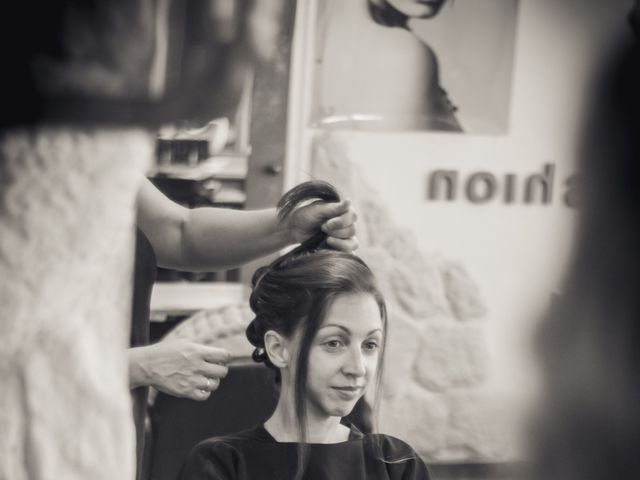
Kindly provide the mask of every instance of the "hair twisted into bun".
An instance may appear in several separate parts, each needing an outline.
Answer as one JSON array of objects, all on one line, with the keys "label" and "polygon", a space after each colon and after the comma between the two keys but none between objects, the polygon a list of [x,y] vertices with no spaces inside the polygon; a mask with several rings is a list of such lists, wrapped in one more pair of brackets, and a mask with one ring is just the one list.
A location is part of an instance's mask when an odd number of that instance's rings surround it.
[{"label": "hair twisted into bun", "polygon": [[[280,200],[277,206],[278,214],[278,218],[282,221],[286,220],[293,212],[298,207],[312,200],[330,203],[337,202],[341,200],[339,195],[335,188],[329,183],[320,181],[310,181],[298,185],[287,192]],[[322,230],[318,229],[318,231],[290,253],[281,258],[281,260],[286,260],[297,256],[304,253],[313,252],[322,248],[329,248],[326,243],[327,236]]]},{"label": "hair twisted into bun", "polygon": [[[295,325],[283,321],[284,316],[289,309],[296,306],[300,307],[301,300],[308,298],[308,292],[294,290],[287,279],[286,267],[295,260],[327,247],[326,242],[327,235],[319,229],[316,233],[290,252],[277,259],[269,265],[258,268],[252,276],[252,293],[249,300],[251,309],[257,315],[247,328],[246,333],[248,339],[256,348],[251,357],[257,362],[263,362],[273,367],[264,349],[264,335],[270,328],[290,336]],[[340,196],[332,185],[319,181],[303,183],[291,189],[282,197],[277,206],[278,217],[280,221],[286,221],[299,206],[314,201],[336,202],[340,201]]]}]

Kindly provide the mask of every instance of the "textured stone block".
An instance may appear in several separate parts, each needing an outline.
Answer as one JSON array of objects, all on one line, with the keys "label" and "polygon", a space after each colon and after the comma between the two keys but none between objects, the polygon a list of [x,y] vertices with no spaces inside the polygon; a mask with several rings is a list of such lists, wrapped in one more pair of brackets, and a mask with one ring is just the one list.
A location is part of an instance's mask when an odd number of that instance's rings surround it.
[{"label": "textured stone block", "polygon": [[463,266],[456,262],[447,262],[441,267],[442,275],[445,285],[445,292],[453,313],[458,320],[467,320],[481,317],[486,314],[486,308],[482,302],[478,286],[467,273]]},{"label": "textured stone block", "polygon": [[385,368],[383,372],[381,392],[385,398],[390,399],[403,396],[411,384],[416,382],[411,377],[412,369],[421,341],[418,327],[407,317],[401,313],[395,311],[391,308],[389,312],[387,341],[385,347]]},{"label": "textured stone block", "polygon": [[417,452],[430,458],[435,458],[438,452],[446,446],[449,416],[449,409],[444,399],[439,395],[428,392],[415,385],[410,385],[405,391],[403,396],[388,400],[382,400],[380,408],[380,431],[397,437],[409,443]]},{"label": "textured stone block", "polygon": [[[358,253],[367,263],[374,273],[388,302],[396,305],[402,311],[411,317],[424,319],[444,315],[450,315],[449,307],[440,273],[432,264],[428,267],[420,268],[422,257],[417,254],[409,260],[400,262],[388,249],[381,246],[372,247],[362,246]],[[404,249],[401,244],[396,245],[398,252]]]},{"label": "textured stone block", "polygon": [[509,401],[507,398],[481,391],[465,391],[447,394],[447,403],[450,409],[448,433],[446,443],[447,447],[443,455],[448,458],[506,461],[516,458],[522,458],[522,439],[518,428],[521,421],[520,412],[514,406],[519,403]]},{"label": "textured stone block", "polygon": [[486,379],[489,359],[484,336],[480,326],[468,324],[442,323],[438,325],[425,325],[421,332],[421,344],[413,366],[414,375],[418,383],[427,389],[434,391],[443,391],[455,387],[474,387],[479,385]]}]

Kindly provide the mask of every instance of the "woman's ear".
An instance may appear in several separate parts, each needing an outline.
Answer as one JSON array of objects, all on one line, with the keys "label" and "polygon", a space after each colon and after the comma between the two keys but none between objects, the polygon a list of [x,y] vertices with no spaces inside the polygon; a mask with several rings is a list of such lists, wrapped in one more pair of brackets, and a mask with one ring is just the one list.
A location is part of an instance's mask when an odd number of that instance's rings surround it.
[{"label": "woman's ear", "polygon": [[286,338],[279,333],[273,330],[268,330],[264,336],[264,340],[265,350],[272,364],[279,368],[284,368],[288,366],[290,358],[289,343]]}]

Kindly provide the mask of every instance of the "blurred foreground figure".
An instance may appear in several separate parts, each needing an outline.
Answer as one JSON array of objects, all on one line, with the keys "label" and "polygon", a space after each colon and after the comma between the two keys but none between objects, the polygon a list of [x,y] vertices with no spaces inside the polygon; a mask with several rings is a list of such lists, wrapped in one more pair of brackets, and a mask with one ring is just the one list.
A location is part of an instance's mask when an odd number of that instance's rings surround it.
[{"label": "blurred foreground figure", "polygon": [[619,480],[640,478],[640,73],[640,5],[637,0],[629,17],[632,33],[613,55],[609,55],[596,85],[594,100],[587,113],[581,162],[582,185],[581,196],[581,217],[572,266],[568,273],[565,288],[540,330],[539,343],[544,382],[542,413],[537,423],[534,478],[550,480]]},{"label": "blurred foreground figure", "polygon": [[47,2],[15,2],[5,7],[0,34],[3,68],[0,122],[0,359],[0,478],[17,480],[43,478],[110,480],[134,478],[136,466],[127,359],[123,354],[129,338],[136,196],[153,157],[156,127],[167,122],[209,119],[234,112],[246,75],[255,62],[274,53],[272,41],[277,7],[269,8],[253,0],[54,0]]}]

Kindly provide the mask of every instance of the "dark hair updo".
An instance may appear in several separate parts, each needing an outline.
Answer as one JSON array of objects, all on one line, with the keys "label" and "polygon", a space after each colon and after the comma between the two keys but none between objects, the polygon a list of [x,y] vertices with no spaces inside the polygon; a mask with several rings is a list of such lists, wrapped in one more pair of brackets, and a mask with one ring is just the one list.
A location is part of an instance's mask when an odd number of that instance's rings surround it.
[{"label": "dark hair updo", "polygon": [[[297,355],[295,382],[295,400],[298,419],[304,419],[304,399],[306,388],[309,349],[316,333],[334,300],[340,295],[351,294],[371,294],[379,307],[384,333],[386,333],[386,308],[384,300],[379,291],[373,274],[367,265],[356,255],[331,249],[326,243],[326,235],[319,229],[317,233],[291,251],[277,259],[269,265],[258,269],[253,276],[250,306],[256,316],[246,329],[247,338],[256,348],[253,354],[253,359],[275,369],[279,381],[279,370],[270,361],[264,347],[264,336],[267,331],[273,330],[288,338],[300,328],[300,347]],[[337,202],[341,200],[334,187],[326,182],[314,181],[301,184],[286,193],[278,204],[278,214],[281,221],[286,220],[300,205],[314,201]],[[383,355],[381,351],[377,380],[379,385]]]},{"label": "dark hair updo", "polygon": [[[247,328],[246,335],[251,344],[256,347],[252,358],[257,362],[265,362],[268,366],[273,367],[264,349],[264,334],[270,329],[288,337],[299,327],[303,327],[312,339],[329,306],[338,295],[362,293],[371,294],[379,305],[382,321],[386,324],[386,310],[383,298],[378,289],[373,274],[366,264],[356,255],[331,249],[326,243],[326,234],[319,229],[317,233],[293,250],[266,266],[257,269],[252,278],[252,292],[250,298],[250,306],[256,316]],[[285,222],[296,208],[311,201],[337,202],[341,200],[334,187],[326,182],[310,181],[298,185],[284,195],[277,206],[279,219]]]}]

